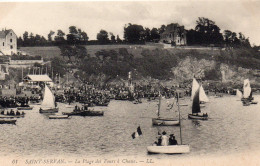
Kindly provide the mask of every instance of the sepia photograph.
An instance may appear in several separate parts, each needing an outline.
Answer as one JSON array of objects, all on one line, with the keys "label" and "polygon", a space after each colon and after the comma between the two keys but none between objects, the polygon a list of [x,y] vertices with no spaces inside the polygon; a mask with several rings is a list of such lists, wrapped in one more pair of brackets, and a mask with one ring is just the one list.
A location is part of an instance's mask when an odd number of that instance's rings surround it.
[{"label": "sepia photograph", "polygon": [[260,38],[260,0],[242,0],[216,1],[172,0],[162,1],[138,0],[130,1],[124,0],[110,1],[106,0],[58,1],[7,1],[0,1],[0,166],[84,166],[88,165],[105,166],[158,166],[255,166],[260,164]]}]

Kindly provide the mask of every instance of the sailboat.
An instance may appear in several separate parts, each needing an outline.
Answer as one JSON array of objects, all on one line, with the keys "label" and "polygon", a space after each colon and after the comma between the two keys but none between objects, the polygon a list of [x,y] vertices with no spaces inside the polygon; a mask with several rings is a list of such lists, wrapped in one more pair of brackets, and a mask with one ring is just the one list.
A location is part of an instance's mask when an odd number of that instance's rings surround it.
[{"label": "sailboat", "polygon": [[242,103],[243,101],[243,106],[249,106],[251,104],[256,104],[258,103],[253,101],[254,99],[254,97],[252,95],[252,90],[250,86],[250,82],[249,79],[245,79],[244,81],[243,90],[244,94],[243,92],[243,97],[241,99]]},{"label": "sailboat", "polygon": [[199,84],[195,78],[193,78],[192,87],[192,92],[191,99],[192,101],[194,97],[197,90],[198,89],[200,89],[199,97],[200,101],[200,103],[204,103],[209,102],[209,99],[206,94],[203,87],[199,85]]},{"label": "sailboat", "polygon": [[160,93],[159,96],[159,101],[157,114],[157,118],[152,118],[152,123],[153,125],[166,126],[172,126],[179,125],[179,120],[177,120],[173,118],[164,118],[160,117],[160,114],[162,102],[162,97]]},{"label": "sailboat", "polygon": [[[190,152],[190,148],[189,145],[183,144],[182,143],[182,136],[181,123],[180,124],[180,138],[181,144],[179,145],[174,145],[162,146],[158,146],[152,145],[154,146],[148,146],[147,149],[148,153],[159,154],[157,153],[162,154],[177,154],[188,153]],[[178,102],[178,98],[177,101],[177,102],[179,114],[179,122],[181,122],[180,116],[180,111],[179,107],[180,107]],[[178,95],[177,97],[179,98]]]},{"label": "sailboat", "polygon": [[54,113],[58,112],[58,108],[55,105],[55,98],[52,92],[46,84],[45,83],[45,88],[44,97],[42,102],[41,107],[39,111],[41,113]]},{"label": "sailboat", "polygon": [[236,98],[237,96],[240,100],[241,99],[243,95],[241,91],[238,89],[236,89]]},{"label": "sailboat", "polygon": [[200,94],[199,96],[200,92],[200,88],[198,88],[194,96],[192,106],[192,114],[188,114],[188,118],[191,119],[205,120],[209,119],[208,118],[207,112],[206,114],[202,113],[204,114],[201,113],[200,104],[200,98],[199,100]]}]

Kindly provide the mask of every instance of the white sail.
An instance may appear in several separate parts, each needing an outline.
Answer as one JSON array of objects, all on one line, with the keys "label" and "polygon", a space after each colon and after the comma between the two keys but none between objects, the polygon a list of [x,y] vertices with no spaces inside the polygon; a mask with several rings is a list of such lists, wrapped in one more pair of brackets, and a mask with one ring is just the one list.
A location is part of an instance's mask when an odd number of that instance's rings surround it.
[{"label": "white sail", "polygon": [[191,101],[192,100],[193,100],[195,93],[199,87],[199,83],[197,82],[195,78],[193,78],[192,87]]},{"label": "white sail", "polygon": [[251,90],[249,79],[245,79],[244,82],[243,89],[244,93],[243,96],[244,98],[248,98],[250,96]]},{"label": "white sail", "polygon": [[209,102],[209,100],[202,86],[201,87],[198,85],[200,84],[195,80],[197,79],[193,78],[192,87],[192,91],[191,100],[193,100],[195,93],[197,90],[199,88],[200,87],[200,92],[199,96],[200,100],[201,101],[205,102]]},{"label": "white sail", "polygon": [[200,87],[200,91],[199,95],[200,101],[205,102],[209,102],[209,100],[202,86]]},{"label": "white sail", "polygon": [[237,89],[236,91],[236,95],[238,98],[242,98],[243,95],[242,92]]},{"label": "white sail", "polygon": [[42,107],[49,108],[55,108],[55,98],[53,94],[49,88],[49,87],[45,85],[45,89],[43,101],[41,105]]}]

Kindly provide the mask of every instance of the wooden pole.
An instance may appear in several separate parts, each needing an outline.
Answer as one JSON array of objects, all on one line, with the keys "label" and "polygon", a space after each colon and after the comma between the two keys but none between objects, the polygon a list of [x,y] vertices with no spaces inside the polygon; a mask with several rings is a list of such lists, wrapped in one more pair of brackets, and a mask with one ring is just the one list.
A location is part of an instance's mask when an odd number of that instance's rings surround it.
[{"label": "wooden pole", "polygon": [[179,94],[177,91],[177,103],[179,115],[179,119],[180,129],[180,136],[181,146],[182,144],[182,136],[181,123],[180,113],[179,102]]},{"label": "wooden pole", "polygon": [[160,112],[161,102],[161,95],[159,90],[159,98],[158,111],[158,115],[157,113],[158,117],[160,116]]}]

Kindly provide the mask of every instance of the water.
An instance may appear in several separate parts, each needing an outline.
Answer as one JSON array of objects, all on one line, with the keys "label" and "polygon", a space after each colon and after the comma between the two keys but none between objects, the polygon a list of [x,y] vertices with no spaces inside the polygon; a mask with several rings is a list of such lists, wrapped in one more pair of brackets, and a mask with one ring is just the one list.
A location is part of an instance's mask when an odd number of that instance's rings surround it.
[{"label": "water", "polygon": [[[16,125],[12,125],[4,124],[0,125],[0,157],[14,156],[19,157],[33,157],[37,156],[44,157],[67,156],[72,157],[98,157],[102,156],[113,157],[135,156],[142,157],[151,157],[147,153],[146,146],[151,145],[156,139],[157,133],[165,130],[168,134],[174,133],[179,143],[180,143],[179,133],[180,127],[152,127],[151,118],[156,117],[157,101],[148,102],[144,100],[142,104],[136,104],[126,101],[112,101],[106,109],[103,117],[80,117],[74,116],[70,119],[48,119],[48,116],[38,113],[39,105],[35,105],[33,110],[25,110],[26,114],[24,118],[17,119]],[[255,101],[259,102],[257,105],[245,106],[233,96],[225,96],[221,98],[210,97],[210,101],[202,111],[208,112],[210,119],[207,121],[194,121],[187,119],[187,115],[191,112],[191,102],[189,98],[179,101],[182,103],[187,103],[190,105],[181,107],[182,127],[182,133],[183,143],[190,145],[191,151],[189,154],[181,155],[187,157],[192,156],[215,155],[233,154],[248,151],[256,151],[260,149],[260,129],[259,125],[260,115],[260,96],[255,96]],[[132,139],[131,135],[139,125],[143,131],[143,135],[137,139]],[[176,110],[162,112],[162,115],[178,117]],[[66,108],[64,104],[59,103],[60,112],[73,110],[73,108]],[[176,156],[162,155],[152,155],[153,158],[176,158]]]}]

